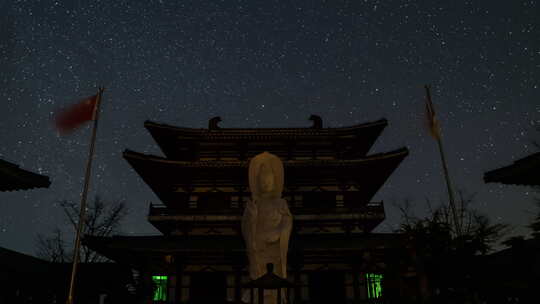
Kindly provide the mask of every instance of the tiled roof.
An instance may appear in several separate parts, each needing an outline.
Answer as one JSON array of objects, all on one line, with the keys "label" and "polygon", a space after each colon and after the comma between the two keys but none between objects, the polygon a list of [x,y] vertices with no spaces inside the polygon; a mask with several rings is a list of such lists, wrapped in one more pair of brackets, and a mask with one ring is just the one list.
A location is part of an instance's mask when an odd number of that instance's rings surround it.
[{"label": "tiled roof", "polygon": [[516,161],[511,165],[490,171],[486,172],[484,175],[484,180],[486,183],[493,182],[508,184],[522,185],[539,186],[540,184],[540,152],[538,152]]},{"label": "tiled roof", "polygon": [[17,165],[0,159],[0,191],[4,191],[25,190],[35,188],[46,188],[50,186],[50,182],[49,177],[38,174],[22,169]]},{"label": "tiled roof", "polygon": [[310,135],[312,136],[346,134],[360,129],[376,127],[384,127],[388,124],[386,119],[380,119],[380,120],[343,127],[327,128],[312,128],[308,127],[302,128],[220,128],[216,129],[180,127],[163,124],[150,121],[146,121],[144,126],[152,132],[153,130],[157,131],[162,130],[197,137],[247,137],[245,138],[272,136],[274,137],[289,136],[293,137],[298,136]]}]

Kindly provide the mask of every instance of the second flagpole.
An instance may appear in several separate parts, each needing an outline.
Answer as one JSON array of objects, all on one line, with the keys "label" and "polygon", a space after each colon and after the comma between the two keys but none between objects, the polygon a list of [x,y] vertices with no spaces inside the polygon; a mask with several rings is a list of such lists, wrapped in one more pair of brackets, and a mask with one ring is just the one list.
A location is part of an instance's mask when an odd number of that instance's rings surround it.
[{"label": "second flagpole", "polygon": [[84,230],[84,225],[86,218],[86,206],[91,174],[92,162],[94,154],[96,137],[98,125],[100,108],[104,88],[100,87],[96,98],[96,102],[94,114],[94,123],[93,125],[89,151],[86,168],[83,191],[81,196],[81,200],[79,218],[77,229],[72,265],[72,269],[68,297],[66,303],[69,304],[74,304],[74,293],[76,277],[80,257],[81,235]]},{"label": "second flagpole", "polygon": [[[458,218],[455,203],[454,195],[448,169],[443,147],[440,131],[437,125],[433,125],[433,121],[430,127],[436,129],[431,131],[435,136],[438,146],[441,160],[443,168],[443,171],[446,182],[449,199],[449,204],[451,211],[455,228],[455,232],[458,237],[462,237],[461,224]],[[432,112],[430,115],[434,115],[432,108],[433,107],[432,103],[430,90],[430,86],[425,85],[426,94],[426,98],[428,103],[431,108]],[[431,118],[434,119],[434,117]]]}]

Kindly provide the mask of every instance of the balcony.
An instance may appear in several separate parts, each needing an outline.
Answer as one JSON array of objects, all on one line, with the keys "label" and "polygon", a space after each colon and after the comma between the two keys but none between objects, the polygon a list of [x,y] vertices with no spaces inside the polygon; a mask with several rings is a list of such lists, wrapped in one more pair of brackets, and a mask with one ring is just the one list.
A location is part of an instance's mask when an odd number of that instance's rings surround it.
[{"label": "balcony", "polygon": [[[290,207],[294,220],[293,230],[303,233],[319,233],[345,231],[353,231],[358,228],[360,231],[369,232],[384,220],[385,216],[383,203],[381,202],[367,204],[363,206],[349,207],[313,207],[309,208],[301,207]],[[175,209],[162,205],[150,204],[148,219],[150,223],[163,233],[168,234],[172,231],[176,230],[188,232],[192,229],[207,229],[210,231],[221,231],[226,230],[239,232],[243,213],[243,208],[227,208],[210,210],[201,208],[189,208]]]},{"label": "balcony", "polygon": [[[295,219],[302,219],[311,216],[317,216],[321,218],[332,217],[349,218],[356,214],[362,214],[365,216],[370,216],[384,214],[384,207],[383,202],[371,202],[363,206],[351,207],[329,207],[325,206],[317,207],[290,207],[290,210]],[[195,208],[171,208],[161,204],[150,203],[149,212],[149,217],[158,216],[238,216],[240,219],[243,213],[243,208],[225,208],[217,209]]]}]

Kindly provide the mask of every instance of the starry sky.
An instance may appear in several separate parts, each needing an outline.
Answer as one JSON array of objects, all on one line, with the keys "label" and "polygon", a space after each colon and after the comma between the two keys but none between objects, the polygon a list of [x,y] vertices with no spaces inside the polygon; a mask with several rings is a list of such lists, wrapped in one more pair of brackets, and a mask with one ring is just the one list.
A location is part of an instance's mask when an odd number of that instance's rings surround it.
[{"label": "starry sky", "polygon": [[68,136],[59,136],[51,122],[54,113],[59,109],[95,93],[98,84],[106,87],[98,136],[90,196],[97,194],[108,200],[125,200],[131,211],[121,227],[124,234],[145,235],[158,233],[146,220],[149,202],[160,202],[120,155],[124,149],[163,155],[142,124],[146,120],[188,127],[206,127],[209,117],[222,116],[221,127],[308,127],[310,114],[321,115],[326,127],[339,127],[386,118],[389,124],[370,153],[383,152],[406,146],[411,153],[373,199],[386,201],[387,219],[376,231],[390,231],[398,226],[400,216],[392,203],[411,198],[419,215],[425,214],[425,198],[440,203],[447,197],[437,146],[424,127],[424,84],[431,83],[434,104],[441,124],[450,172],[457,189],[476,194],[475,207],[489,215],[494,222],[505,222],[515,225],[514,235],[527,233],[524,227],[532,216],[534,192],[529,187],[483,184],[483,172],[507,165],[537,150],[530,142],[539,139],[540,111],[540,5],[537,1],[359,1],[259,1],[253,0],[195,1],[12,1],[0,0],[0,129],[1,135],[0,158],[19,164],[23,168],[48,175],[53,183],[49,189],[0,193],[0,246],[34,254],[36,233],[49,233],[58,224],[70,230],[56,201],[63,199],[79,200],[90,135],[89,125]]}]

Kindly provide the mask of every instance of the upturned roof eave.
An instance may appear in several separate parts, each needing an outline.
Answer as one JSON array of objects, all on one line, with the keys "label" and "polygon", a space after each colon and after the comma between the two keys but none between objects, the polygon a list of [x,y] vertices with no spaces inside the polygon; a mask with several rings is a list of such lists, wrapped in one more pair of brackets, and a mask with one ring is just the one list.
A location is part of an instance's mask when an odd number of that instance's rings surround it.
[{"label": "upturned roof eave", "polygon": [[289,133],[294,134],[294,133],[315,134],[319,135],[344,131],[348,131],[365,128],[380,126],[387,127],[388,121],[384,118],[379,119],[379,120],[342,127],[332,127],[324,128],[302,127],[276,128],[220,128],[211,130],[207,128],[197,128],[181,127],[155,122],[148,120],[144,122],[145,128],[152,132],[153,129],[160,129],[193,135],[210,135],[214,136],[218,135],[243,135],[241,134],[249,135],[265,133],[274,133],[282,135],[279,132]]},{"label": "upturned roof eave", "polygon": [[[233,250],[244,251],[244,241],[241,237],[230,235],[197,235],[177,236],[173,235],[167,236],[162,235],[142,236],[124,236],[118,235],[110,237],[101,237],[85,235],[82,242],[94,249],[98,247],[107,247],[111,249],[115,249],[128,248],[134,251],[147,251],[162,252],[165,250],[169,252],[192,250],[206,250],[210,248],[217,248],[221,250]],[[393,233],[373,233],[334,234],[330,233],[328,234],[304,235],[291,235],[290,247],[294,248],[298,248],[313,250],[366,248],[364,247],[379,248],[388,248],[392,247],[399,248],[406,244],[406,239],[404,235]]]},{"label": "upturned roof eave", "polygon": [[50,180],[48,176],[41,175],[30,171],[22,169],[17,165],[0,159],[0,191],[10,191],[27,190],[37,188],[48,188],[51,184]]},{"label": "upturned roof eave", "polygon": [[[212,187],[218,183],[227,187],[246,186],[248,161],[216,161],[194,162],[171,160],[165,158],[129,151],[125,151],[124,157],[138,174],[166,206],[170,203],[170,197],[178,188],[189,189],[196,187]],[[284,165],[289,181],[292,185],[335,185],[342,182],[353,184],[363,182],[362,201],[370,201],[376,193],[408,154],[407,148],[402,148],[392,152],[373,155],[362,159],[352,160],[320,160],[284,161]],[[339,177],[335,174],[339,171]]]},{"label": "upturned roof eave", "polygon": [[145,121],[144,125],[160,148],[167,157],[178,158],[178,148],[186,145],[192,149],[193,144],[199,142],[232,142],[277,141],[281,142],[285,141],[296,142],[306,140],[310,142],[316,140],[338,141],[342,140],[359,139],[364,142],[361,149],[363,154],[367,153],[388,124],[387,120],[383,118],[378,120],[344,127],[328,128],[318,128],[314,127],[294,128],[225,128],[217,127],[212,129],[206,128],[194,128],[180,127],[163,124],[150,121]]},{"label": "upturned roof eave", "polygon": [[515,185],[519,185],[536,186],[540,185],[540,178],[536,177],[540,169],[540,152],[538,152],[515,161],[510,165],[489,171],[484,173],[484,183],[499,183]]},{"label": "upturned roof eave", "polygon": [[[212,168],[227,167],[248,167],[249,161],[232,160],[214,161],[191,161],[173,160],[158,156],[136,152],[128,149],[126,149],[123,154],[124,158],[129,161],[130,159],[135,160],[151,161],[183,167],[190,167],[203,168],[208,167]],[[409,153],[408,148],[404,147],[388,152],[374,154],[358,159],[346,159],[324,160],[320,159],[304,160],[287,160],[283,161],[284,165],[297,167],[304,166],[346,166],[384,159],[392,158],[401,156],[406,157]]]}]

